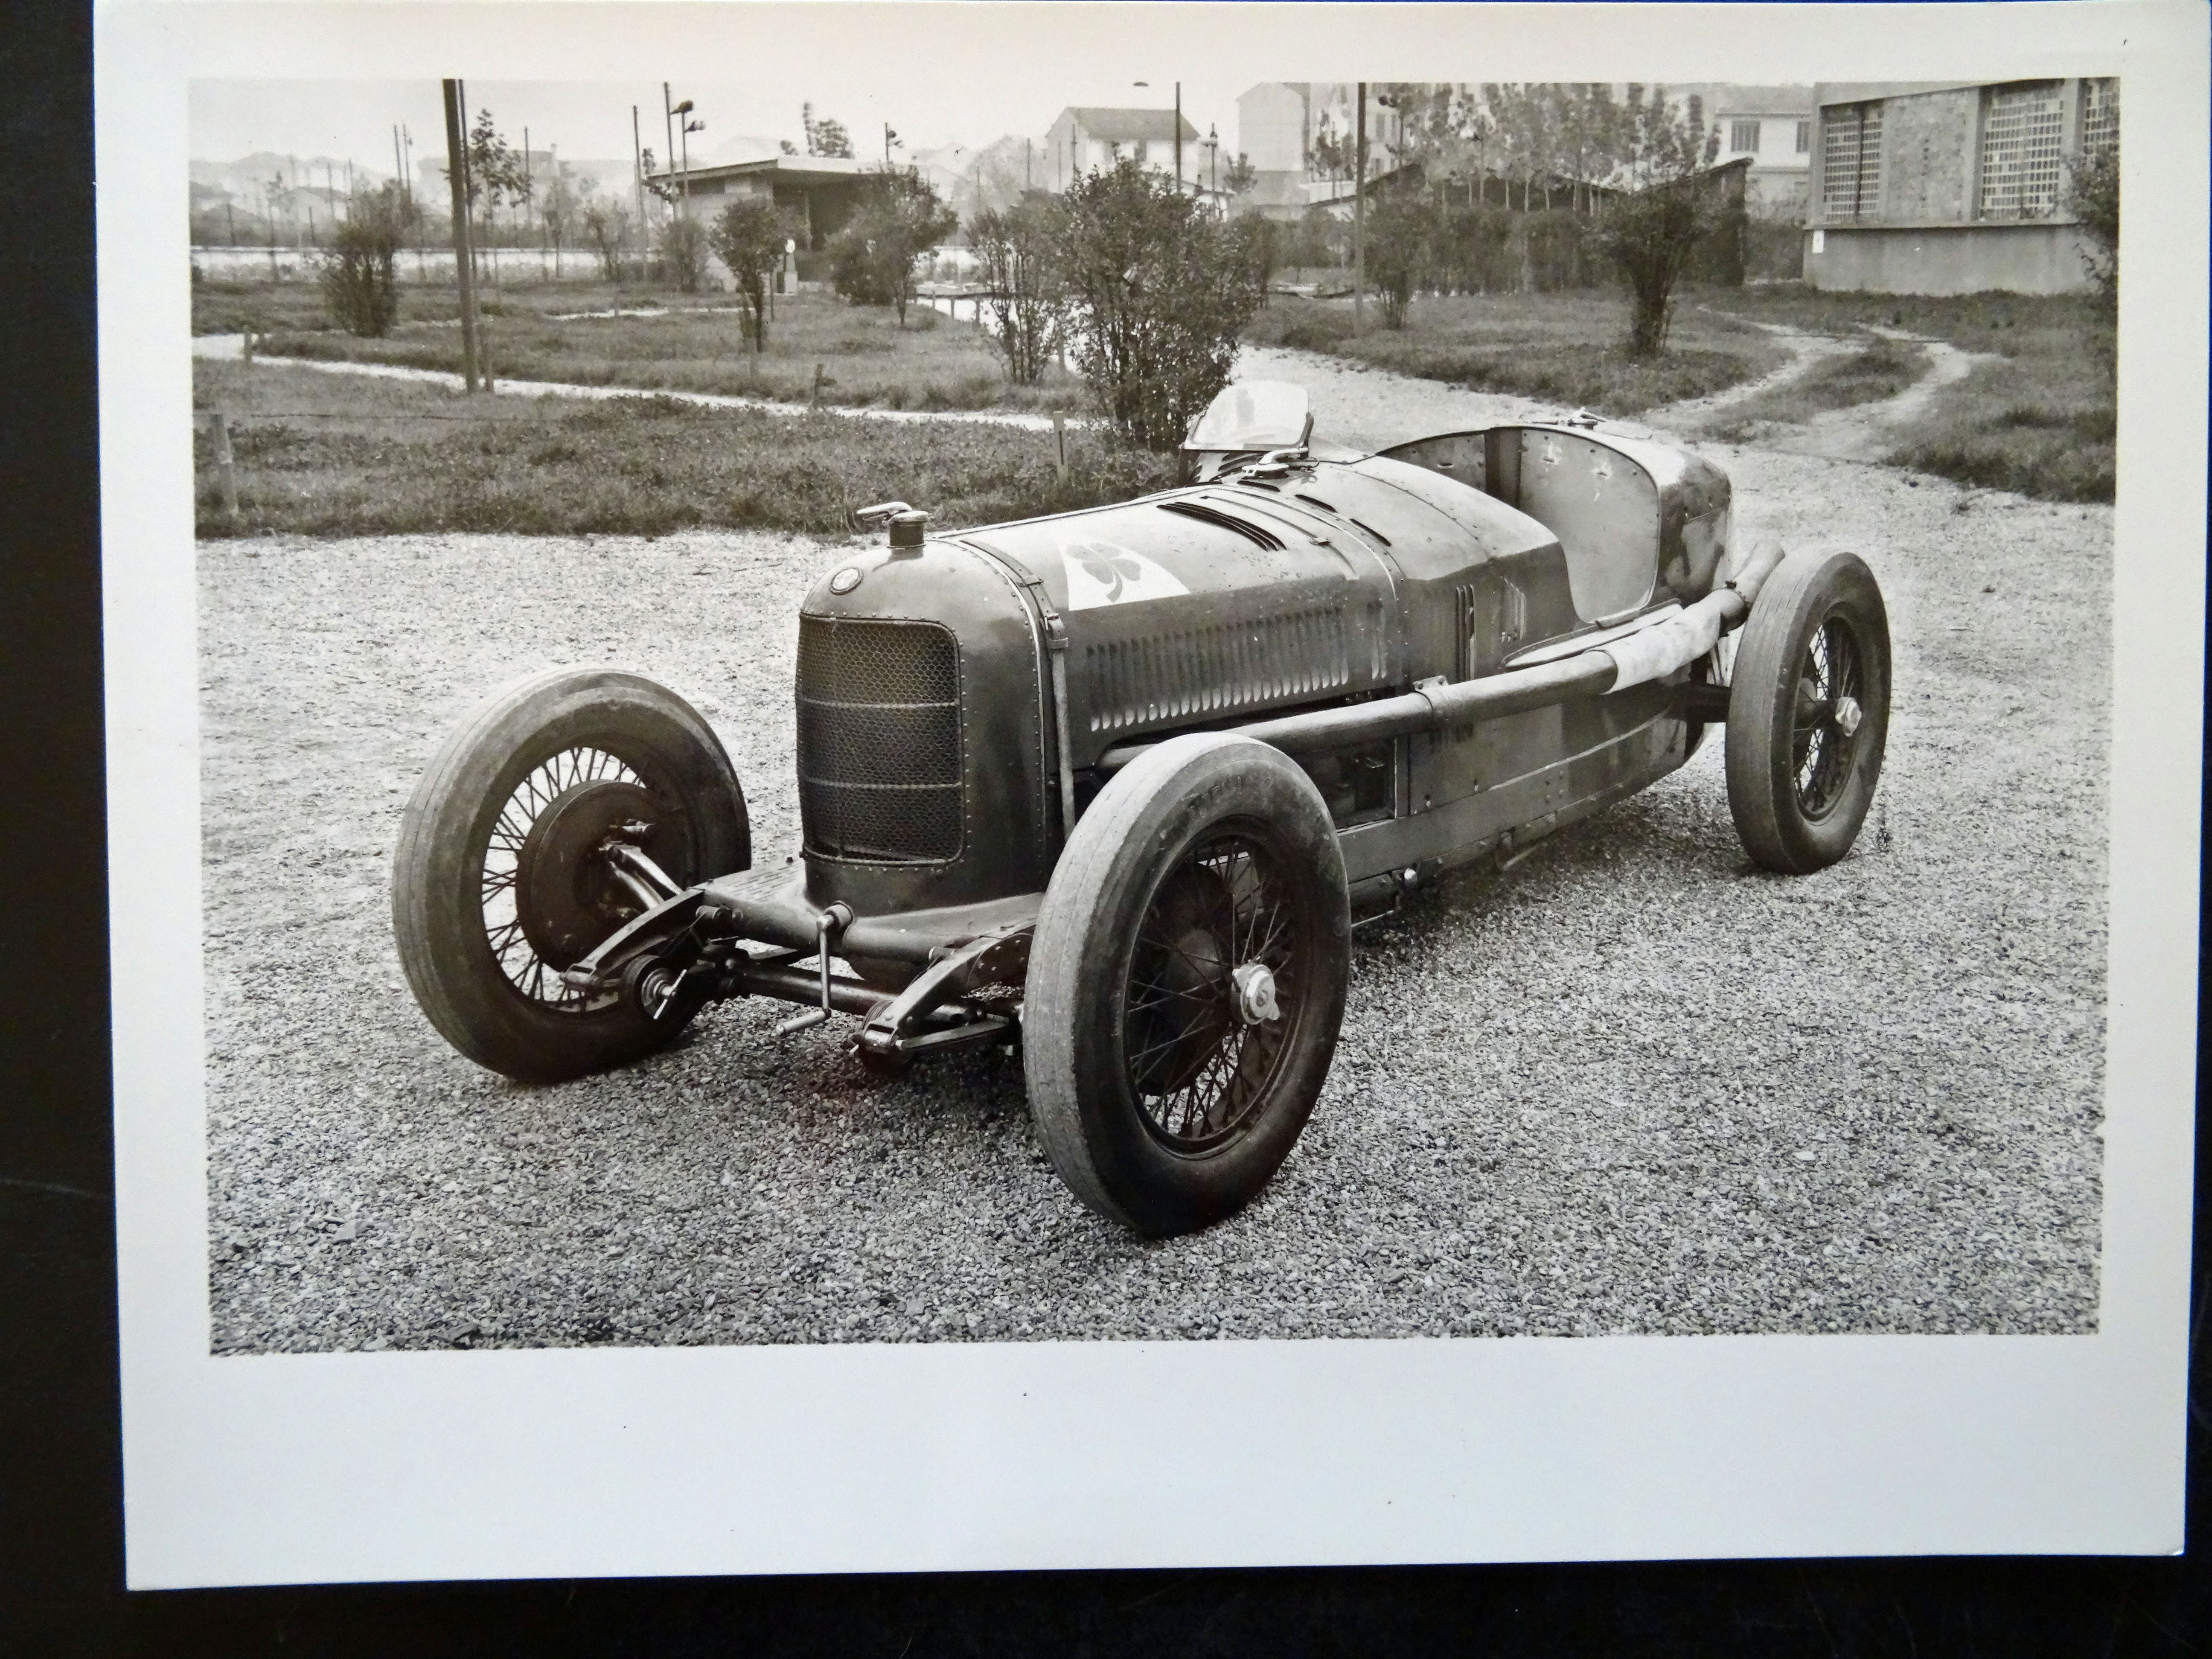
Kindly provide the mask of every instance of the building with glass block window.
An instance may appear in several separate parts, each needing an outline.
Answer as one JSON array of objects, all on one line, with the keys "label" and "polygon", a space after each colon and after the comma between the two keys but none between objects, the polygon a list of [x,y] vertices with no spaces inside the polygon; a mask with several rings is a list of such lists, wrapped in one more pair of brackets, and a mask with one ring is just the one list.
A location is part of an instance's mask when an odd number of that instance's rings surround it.
[{"label": "building with glass block window", "polygon": [[1806,281],[1815,288],[1905,294],[1960,294],[1996,289],[2041,294],[2087,288],[2081,233],[2069,199],[2069,167],[2081,155],[2118,142],[2118,82],[2114,79],[2072,78],[1998,83],[1873,83],[1817,85],[1804,266]]}]

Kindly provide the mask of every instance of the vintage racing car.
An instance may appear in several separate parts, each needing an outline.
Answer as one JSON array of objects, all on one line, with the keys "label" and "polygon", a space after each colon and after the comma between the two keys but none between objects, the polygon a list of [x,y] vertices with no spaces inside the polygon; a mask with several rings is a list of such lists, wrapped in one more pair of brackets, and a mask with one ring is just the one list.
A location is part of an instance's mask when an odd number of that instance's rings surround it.
[{"label": "vintage racing car", "polygon": [[902,502],[867,510],[888,543],[840,559],[804,601],[795,675],[801,852],[755,866],[744,795],[720,741],[683,698],[633,674],[595,669],[546,672],[492,695],[440,749],[406,808],[396,856],[393,922],[407,980],[428,1019],[466,1057],[517,1079],[559,1080],[650,1052],[714,1000],[756,995],[804,1005],[778,1034],[854,1016],[859,1060],[881,1070],[957,1045],[1020,1042],[1031,1113],[1054,1168],[1084,1202],[1146,1235],[1184,1232],[1232,1213],[1265,1184],[1297,1138],[1328,1070],[1346,1000],[1353,919],[1392,908],[1445,867],[1522,848],[1679,768],[1718,722],[1732,816],[1751,858],[1774,871],[1812,872],[1850,850],[1878,782],[1891,693],[1887,619],[1874,575],[1855,554],[1747,550],[1732,538],[1729,480],[1705,459],[1577,418],[1444,434],[1367,454],[1315,443],[1304,392],[1273,383],[1232,383],[1192,428],[1181,487],[1115,506],[936,535]]}]

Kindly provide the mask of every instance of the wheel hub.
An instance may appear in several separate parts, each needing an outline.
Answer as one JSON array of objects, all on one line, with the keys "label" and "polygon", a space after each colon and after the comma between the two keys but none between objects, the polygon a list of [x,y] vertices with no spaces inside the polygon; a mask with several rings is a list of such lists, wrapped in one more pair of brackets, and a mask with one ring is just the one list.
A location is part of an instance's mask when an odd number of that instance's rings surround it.
[{"label": "wheel hub", "polygon": [[1838,699],[1832,714],[1833,722],[1847,738],[1856,734],[1863,719],[1863,708],[1855,698],[1846,696]]},{"label": "wheel hub", "polygon": [[1236,992],[1238,1017],[1247,1026],[1278,1020],[1281,1015],[1276,1001],[1274,975],[1263,963],[1252,962],[1237,968],[1230,975]]},{"label": "wheel hub", "polygon": [[653,796],[635,784],[616,780],[597,780],[576,785],[557,795],[535,819],[517,855],[515,892],[517,919],[532,949],[550,968],[570,967],[637,912],[635,899],[616,878],[599,849],[626,825],[642,823],[647,827],[637,843],[650,848],[662,814]]}]

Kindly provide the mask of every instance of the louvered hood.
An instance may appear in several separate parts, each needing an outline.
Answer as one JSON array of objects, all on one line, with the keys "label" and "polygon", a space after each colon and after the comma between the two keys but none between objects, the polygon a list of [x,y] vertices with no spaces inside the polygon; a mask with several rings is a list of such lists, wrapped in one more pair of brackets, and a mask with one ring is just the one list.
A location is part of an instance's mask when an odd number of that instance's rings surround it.
[{"label": "louvered hood", "polygon": [[1108,746],[1138,733],[1327,700],[1392,685],[1402,655],[1391,569],[1368,540],[1289,496],[1227,486],[1181,491],[1094,511],[985,529],[960,538],[999,551],[1036,574],[1069,629],[1069,734],[1073,763],[1085,767]]}]

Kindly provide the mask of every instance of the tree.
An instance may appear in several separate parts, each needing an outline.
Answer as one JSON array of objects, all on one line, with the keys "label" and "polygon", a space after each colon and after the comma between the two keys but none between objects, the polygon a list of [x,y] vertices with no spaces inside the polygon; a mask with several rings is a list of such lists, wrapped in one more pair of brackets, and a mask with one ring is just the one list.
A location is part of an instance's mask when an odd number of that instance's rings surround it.
[{"label": "tree", "polygon": [[555,253],[555,271],[556,279],[561,276],[561,258],[564,235],[572,234],[580,212],[596,187],[590,178],[579,178],[567,162],[557,162],[544,187],[540,213]]},{"label": "tree", "polygon": [[686,294],[697,293],[705,277],[709,249],[708,234],[698,221],[681,214],[669,222],[663,234],[662,252],[665,278]]},{"label": "tree", "polygon": [[1431,263],[1431,245],[1436,217],[1429,204],[1409,189],[1382,190],[1366,214],[1365,273],[1376,287],[1385,327],[1394,330],[1402,329],[1413,292],[1427,280]]},{"label": "tree", "polygon": [[1035,385],[1061,344],[1068,317],[1066,291],[1054,257],[1063,231],[1059,204],[1040,194],[1003,210],[987,210],[974,216],[968,226],[968,238],[980,261],[989,307],[996,321],[992,337],[1007,362],[1010,380],[1020,385]]},{"label": "tree", "polygon": [[919,258],[957,228],[957,215],[942,204],[933,187],[916,172],[908,169],[881,171],[866,174],[859,204],[833,246],[832,276],[839,292],[859,303],[894,305],[901,329],[915,290],[915,270]]},{"label": "tree", "polygon": [[1242,195],[1252,190],[1257,183],[1257,170],[1246,154],[1240,151],[1236,159],[1222,173],[1222,185],[1231,195]]},{"label": "tree", "polygon": [[843,124],[832,118],[816,118],[811,102],[802,104],[802,124],[805,142],[805,153],[811,156],[850,159],[854,154],[848,132]]},{"label": "tree", "polygon": [[580,210],[580,221],[586,236],[598,255],[604,276],[611,282],[619,282],[623,276],[623,254],[631,228],[631,214],[628,206],[617,198],[586,198]]},{"label": "tree", "polygon": [[1674,289],[1702,241],[1717,226],[1727,206],[1698,173],[1717,155],[1719,133],[1706,131],[1700,101],[1693,97],[1680,112],[1666,99],[1663,88],[1631,84],[1624,112],[1623,162],[1629,189],[1599,214],[1595,225],[1596,245],[1622,278],[1631,295],[1631,319],[1626,349],[1632,358],[1653,357],[1662,350],[1671,317]]},{"label": "tree", "polygon": [[1078,359],[1102,410],[1121,434],[1158,451],[1173,447],[1227,380],[1241,330],[1265,300],[1249,221],[1224,223],[1157,172],[1126,160],[1109,171],[1095,170],[1080,177],[1066,193],[1061,266],[1075,320]]},{"label": "tree", "polygon": [[760,197],[745,197],[732,203],[712,222],[711,238],[714,248],[729,270],[749,313],[756,349],[765,349],[768,294],[772,276],[782,258],[787,231],[771,201]]},{"label": "tree", "polygon": [[319,278],[325,302],[333,320],[356,336],[377,338],[388,334],[398,315],[396,254],[403,246],[414,210],[404,190],[395,181],[351,198],[346,219],[334,228],[331,248],[319,257]]}]

